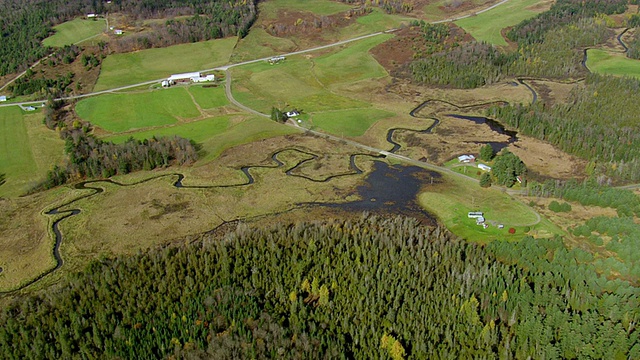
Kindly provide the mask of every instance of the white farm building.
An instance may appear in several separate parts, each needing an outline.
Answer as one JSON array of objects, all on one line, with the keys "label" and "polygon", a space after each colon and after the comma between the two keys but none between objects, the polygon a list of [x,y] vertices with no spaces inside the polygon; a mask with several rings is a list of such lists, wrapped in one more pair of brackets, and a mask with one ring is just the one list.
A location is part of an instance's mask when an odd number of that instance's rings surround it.
[{"label": "white farm building", "polygon": [[215,76],[213,74],[204,76],[199,72],[191,72],[191,73],[173,74],[166,80],[170,83],[189,82],[206,82],[215,80]]}]

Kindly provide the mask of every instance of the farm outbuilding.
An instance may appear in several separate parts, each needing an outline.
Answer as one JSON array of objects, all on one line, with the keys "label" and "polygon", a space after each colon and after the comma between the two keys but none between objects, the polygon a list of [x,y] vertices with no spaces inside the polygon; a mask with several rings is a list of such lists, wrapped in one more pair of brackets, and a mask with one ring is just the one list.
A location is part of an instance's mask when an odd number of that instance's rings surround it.
[{"label": "farm outbuilding", "polygon": [[491,171],[491,167],[487,165],[483,164],[478,164],[477,167],[482,170],[487,171]]},{"label": "farm outbuilding", "polygon": [[191,73],[174,74],[170,76],[167,80],[170,84],[174,83],[197,82],[206,82],[215,80],[215,76],[213,74],[204,76],[199,72],[189,72]]}]

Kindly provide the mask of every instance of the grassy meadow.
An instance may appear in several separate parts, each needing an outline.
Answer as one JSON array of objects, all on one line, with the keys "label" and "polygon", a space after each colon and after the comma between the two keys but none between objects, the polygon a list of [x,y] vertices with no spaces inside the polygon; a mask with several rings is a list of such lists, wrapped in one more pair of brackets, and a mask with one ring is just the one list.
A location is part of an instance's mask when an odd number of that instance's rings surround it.
[{"label": "grassy meadow", "polygon": [[[454,0],[436,0],[427,4],[421,9],[424,15],[423,17],[425,21],[429,21],[429,22],[448,19],[452,17],[459,16],[460,10],[454,6]],[[465,4],[468,3],[475,7],[477,7],[480,9],[484,7],[488,7],[492,1],[488,0],[473,0],[465,2]]]},{"label": "grassy meadow", "polygon": [[60,47],[77,43],[96,35],[100,34],[106,30],[106,22],[102,19],[88,20],[80,18],[76,18],[76,19],[66,22],[54,27],[55,34],[43,40],[43,46]]},{"label": "grassy meadow", "polygon": [[605,50],[597,49],[589,49],[587,52],[587,60],[586,65],[593,72],[618,76],[628,76],[638,78],[640,78],[640,60],[638,60],[627,58],[623,53],[613,53]]},{"label": "grassy meadow", "polygon": [[276,19],[279,15],[279,13],[287,11],[304,12],[308,12],[322,16],[326,16],[349,10],[352,6],[328,0],[316,0],[312,1],[304,0],[274,0],[260,3],[260,16],[261,16],[267,19]]},{"label": "grassy meadow", "polygon": [[6,174],[6,183],[0,187],[0,197],[13,197],[21,195],[30,187],[42,179],[53,165],[61,162],[63,158],[63,151],[64,143],[59,137],[57,133],[46,128],[42,123],[42,112],[25,113],[18,107],[0,108],[0,173]]},{"label": "grassy meadow", "polygon": [[478,41],[484,41],[495,45],[506,46],[507,43],[501,33],[502,30],[508,27],[513,26],[528,18],[530,18],[543,11],[544,8],[535,9],[533,6],[543,1],[540,0],[511,0],[504,4],[483,13],[456,21],[455,23],[473,36]]},{"label": "grassy meadow", "polygon": [[[528,234],[536,236],[548,237],[554,234],[563,234],[564,231],[544,218],[538,219],[538,215],[528,206],[495,188],[480,188],[477,182],[456,176],[444,174],[447,183],[431,191],[422,192],[419,196],[419,203],[426,209],[434,214],[455,234],[465,239],[473,241],[485,242],[497,239],[507,239],[517,240],[521,239],[527,227],[531,228]],[[469,219],[467,215],[471,211],[482,211],[488,223],[494,221],[498,224],[503,224],[505,228],[501,229],[492,224],[489,228],[485,229],[475,223],[475,219]],[[507,232],[510,227],[516,228],[516,233],[512,235]]]},{"label": "grassy meadow", "polygon": [[378,121],[395,116],[396,114],[391,112],[372,108],[358,109],[331,111],[314,114],[312,120],[313,127],[319,128],[326,132],[340,136],[354,137],[363,135],[372,125]]},{"label": "grassy meadow", "polygon": [[194,118],[201,115],[186,89],[181,87],[176,87],[151,92],[124,94],[106,94],[81,100],[76,106],[76,112],[83,119],[109,132],[116,133],[137,129],[175,124],[181,118]]},{"label": "grassy meadow", "polygon": [[201,42],[177,45],[165,48],[154,48],[130,53],[109,55],[103,62],[100,75],[93,91],[105,90],[152,80],[165,78],[175,73],[190,72],[208,69],[223,65],[228,63],[237,40],[236,36],[223,39],[219,39]]}]

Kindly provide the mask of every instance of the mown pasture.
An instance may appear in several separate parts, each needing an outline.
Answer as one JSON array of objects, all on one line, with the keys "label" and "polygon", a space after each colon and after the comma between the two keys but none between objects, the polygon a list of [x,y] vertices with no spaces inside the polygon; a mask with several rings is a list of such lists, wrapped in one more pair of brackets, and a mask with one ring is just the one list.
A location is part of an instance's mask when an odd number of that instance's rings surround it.
[{"label": "mown pasture", "polygon": [[326,16],[330,15],[351,9],[350,5],[327,0],[316,0],[312,1],[304,0],[274,0],[272,1],[264,2],[260,3],[260,16],[261,16],[267,19],[276,19],[281,12],[289,11],[308,12],[322,16]]},{"label": "mown pasture", "polygon": [[64,142],[59,138],[57,133],[46,128],[42,123],[42,112],[26,113],[16,106],[0,108],[0,173],[6,174],[6,183],[0,187],[0,197],[14,197],[22,194],[39,181],[43,179],[50,167],[62,161]]},{"label": "mown pasture", "polygon": [[103,61],[100,75],[93,91],[105,90],[152,80],[165,78],[175,73],[190,72],[214,68],[228,63],[234,47],[237,41],[236,37],[212,40],[203,42],[184,44],[163,48],[148,49],[136,52],[110,55]]},{"label": "mown pasture", "polygon": [[76,18],[76,19],[63,23],[54,27],[55,32],[56,33],[43,40],[43,46],[60,47],[67,45],[75,44],[99,34],[106,30],[106,22],[102,19],[89,20],[80,18]]},{"label": "mown pasture", "polygon": [[[561,229],[538,215],[531,208],[500,190],[493,188],[481,188],[476,181],[449,174],[444,174],[445,183],[433,189],[429,188],[419,195],[419,202],[423,207],[437,216],[454,234],[471,241],[486,242],[498,239],[506,239],[520,240],[528,227],[530,235],[545,237],[564,233]],[[482,211],[487,221],[496,222],[485,229],[475,223],[475,219],[469,219],[467,214],[472,211]],[[512,227],[516,230],[515,234],[509,234],[507,230]],[[503,224],[505,228],[499,229],[496,225]]]},{"label": "mown pasture", "polygon": [[620,76],[628,76],[638,78],[640,78],[640,61],[638,60],[627,58],[623,53],[615,53],[600,49],[589,49],[587,52],[587,58],[586,65],[592,72]]},{"label": "mown pasture", "polygon": [[[461,16],[461,11],[457,8],[463,3],[450,0],[437,0],[427,4],[421,9],[423,14],[423,19],[430,22],[448,19],[454,17]],[[464,4],[470,4],[472,7],[480,9],[490,6],[491,1],[485,0],[470,0]]]},{"label": "mown pasture", "polygon": [[541,0],[519,0],[517,1],[509,1],[490,10],[479,14],[456,21],[455,23],[473,36],[478,41],[482,41],[501,46],[507,46],[507,43],[502,35],[502,30],[508,27],[513,26],[526,19],[530,18],[543,11],[544,7],[539,7],[535,8],[534,6],[542,2]]},{"label": "mown pasture", "polygon": [[185,119],[194,118],[201,115],[186,89],[177,87],[150,92],[123,94],[106,94],[81,100],[76,106],[76,112],[83,119],[109,132],[116,133],[137,129],[142,129],[150,127],[164,126],[176,123],[181,118]]}]

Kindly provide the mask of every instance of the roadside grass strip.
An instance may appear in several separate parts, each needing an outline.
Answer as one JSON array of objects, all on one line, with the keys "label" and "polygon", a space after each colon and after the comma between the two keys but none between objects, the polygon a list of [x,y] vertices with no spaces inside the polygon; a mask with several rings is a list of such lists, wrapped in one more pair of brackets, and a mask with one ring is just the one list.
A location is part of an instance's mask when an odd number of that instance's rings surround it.
[{"label": "roadside grass strip", "polygon": [[587,52],[587,60],[586,64],[589,69],[594,72],[604,74],[608,74],[616,76],[628,76],[636,78],[640,78],[640,60],[638,60],[627,58],[623,53],[613,53],[608,51],[597,49],[589,49]]},{"label": "roadside grass strip", "polygon": [[[565,232],[542,217],[539,223],[536,213],[524,204],[498,189],[494,188],[480,188],[477,182],[455,176],[443,174],[446,184],[436,189],[432,192],[427,190],[419,195],[419,203],[426,209],[437,216],[454,234],[470,241],[485,242],[496,240],[520,240],[525,234],[525,230],[530,229],[528,234],[543,237],[548,237]],[[476,223],[475,219],[468,218],[468,212],[482,211],[486,220],[492,224],[486,229]],[[508,229],[513,227],[516,234],[509,234]],[[501,229],[497,228],[498,223],[505,226]]]},{"label": "roadside grass strip", "polygon": [[61,47],[79,42],[95,35],[97,35],[105,31],[106,27],[106,23],[103,19],[87,20],[80,18],[76,18],[76,19],[63,23],[54,27],[55,34],[43,40],[43,45],[54,47]]},{"label": "roadside grass strip", "polygon": [[483,13],[456,21],[455,23],[473,36],[478,41],[484,41],[495,45],[506,46],[508,45],[501,32],[505,28],[516,25],[522,21],[532,17],[546,9],[542,7],[536,10],[529,9],[533,6],[541,2],[540,0],[510,0],[510,1]]},{"label": "roadside grass strip", "polygon": [[151,92],[127,94],[107,94],[85,99],[77,103],[76,112],[81,118],[109,132],[116,133],[132,130],[173,124],[177,122],[179,118],[195,118],[200,114],[185,88],[171,88]]},{"label": "roadside grass strip", "polygon": [[370,108],[368,109],[356,109],[316,113],[312,115],[312,121],[313,125],[329,133],[339,136],[345,136],[354,137],[363,135],[373,124],[380,120],[392,117],[397,114],[379,109]]},{"label": "roadside grass strip", "polygon": [[228,63],[230,56],[237,41],[236,37],[201,42],[177,45],[164,48],[155,48],[130,53],[109,55],[103,62],[100,76],[93,91],[100,91],[167,77],[173,74],[214,68]]}]

